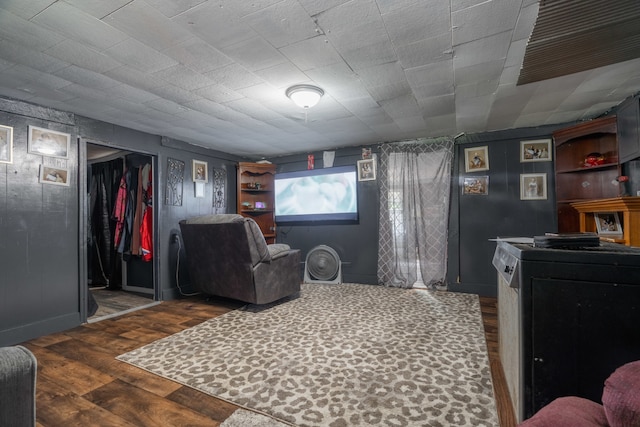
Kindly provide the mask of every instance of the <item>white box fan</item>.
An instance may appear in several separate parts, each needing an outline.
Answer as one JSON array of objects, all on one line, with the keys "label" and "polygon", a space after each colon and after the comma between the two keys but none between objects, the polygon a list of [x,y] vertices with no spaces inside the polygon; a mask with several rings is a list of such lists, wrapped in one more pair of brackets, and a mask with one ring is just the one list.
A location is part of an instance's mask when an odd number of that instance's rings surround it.
[{"label": "white box fan", "polygon": [[306,256],[304,276],[304,283],[342,284],[342,279],[341,262],[338,253],[332,248],[325,245],[318,245],[310,250]]}]

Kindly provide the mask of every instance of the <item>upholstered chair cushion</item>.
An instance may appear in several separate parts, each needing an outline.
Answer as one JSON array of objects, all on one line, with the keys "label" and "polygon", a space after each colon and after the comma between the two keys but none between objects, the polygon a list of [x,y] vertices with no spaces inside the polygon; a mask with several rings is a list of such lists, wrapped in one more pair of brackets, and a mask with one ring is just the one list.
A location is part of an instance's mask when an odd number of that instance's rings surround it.
[{"label": "upholstered chair cushion", "polygon": [[611,427],[623,427],[640,426],[640,360],[623,365],[618,368],[606,379],[602,397],[604,409],[607,419]]},{"label": "upholstered chair cushion", "polygon": [[251,218],[243,218],[249,242],[249,249],[251,254],[252,266],[255,266],[261,262],[269,262],[271,259],[267,244],[259,227],[255,221]]},{"label": "upholstered chair cushion", "polygon": [[558,398],[549,403],[537,412],[534,416],[518,425],[520,427],[607,427],[608,425],[604,410],[601,405],[590,400],[578,397],[571,396]]}]

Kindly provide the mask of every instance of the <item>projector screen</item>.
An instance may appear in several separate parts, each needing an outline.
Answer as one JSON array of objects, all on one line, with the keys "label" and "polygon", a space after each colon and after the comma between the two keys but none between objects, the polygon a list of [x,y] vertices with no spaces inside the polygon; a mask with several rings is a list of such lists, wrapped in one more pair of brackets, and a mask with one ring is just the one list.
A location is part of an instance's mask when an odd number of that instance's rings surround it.
[{"label": "projector screen", "polygon": [[321,169],[316,169],[293,172],[279,173],[275,175],[275,220],[277,224],[326,221],[333,222],[358,222],[357,182],[356,167],[354,165]]}]

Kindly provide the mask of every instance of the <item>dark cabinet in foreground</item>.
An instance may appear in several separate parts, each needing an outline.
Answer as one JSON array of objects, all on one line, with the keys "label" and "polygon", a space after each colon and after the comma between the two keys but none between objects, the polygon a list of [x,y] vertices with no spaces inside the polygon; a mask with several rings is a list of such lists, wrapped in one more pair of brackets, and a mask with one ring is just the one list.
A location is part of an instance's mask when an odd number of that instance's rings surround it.
[{"label": "dark cabinet in foreground", "polygon": [[511,283],[499,274],[499,347],[507,382],[518,420],[522,421],[556,398],[563,396],[579,396],[600,403],[604,381],[616,368],[627,362],[640,359],[640,249],[611,243],[603,243],[597,248],[573,250],[536,248],[531,245],[498,242],[499,248],[509,257],[516,268]]}]

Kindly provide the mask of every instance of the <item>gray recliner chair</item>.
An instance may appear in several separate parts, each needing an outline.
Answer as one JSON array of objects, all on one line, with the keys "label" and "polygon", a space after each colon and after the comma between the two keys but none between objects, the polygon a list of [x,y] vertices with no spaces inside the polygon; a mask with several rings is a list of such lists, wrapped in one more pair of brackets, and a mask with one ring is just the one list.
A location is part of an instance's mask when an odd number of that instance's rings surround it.
[{"label": "gray recliner chair", "polygon": [[31,427],[36,425],[36,402],[35,398],[37,367],[37,361],[32,352],[23,346],[0,347],[0,426],[10,426]]},{"label": "gray recliner chair", "polygon": [[300,271],[300,251],[285,244],[267,244],[255,220],[236,214],[222,214],[197,217],[179,222],[186,254],[189,276],[196,289],[205,294],[224,297],[256,304],[266,304],[294,294],[300,291],[301,276]]}]

